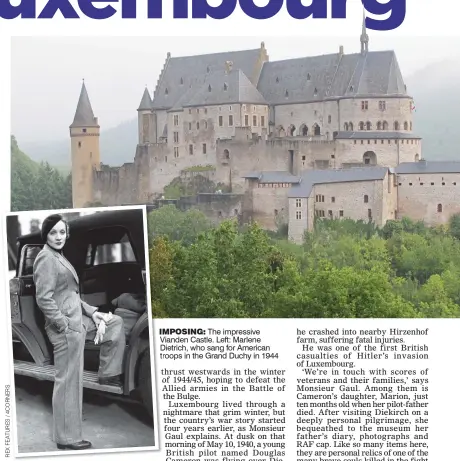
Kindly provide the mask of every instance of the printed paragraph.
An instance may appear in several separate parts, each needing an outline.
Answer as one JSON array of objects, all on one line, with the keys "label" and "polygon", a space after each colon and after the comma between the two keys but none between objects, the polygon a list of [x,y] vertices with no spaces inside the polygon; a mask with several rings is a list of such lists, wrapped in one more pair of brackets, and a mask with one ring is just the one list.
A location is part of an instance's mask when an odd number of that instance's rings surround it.
[{"label": "printed paragraph", "polygon": [[338,329],[304,330],[297,329],[297,421],[297,457],[299,461],[307,458],[318,461],[328,460],[379,461],[428,461],[428,398],[429,380],[427,335],[429,329],[381,329],[367,330]]},{"label": "printed paragraph", "polygon": [[[188,359],[203,360],[203,368],[173,367],[161,368],[161,397],[165,403],[162,410],[164,447],[167,461],[197,459],[227,461],[272,459],[272,461],[281,460],[285,454],[286,422],[285,403],[282,398],[286,391],[286,369],[276,367],[281,361],[281,357],[262,337],[259,330],[224,330],[208,328],[200,331],[173,333],[163,331],[159,344],[181,346],[180,350],[162,350],[176,355],[173,362],[177,365]],[[182,342],[171,341],[178,339]]]}]

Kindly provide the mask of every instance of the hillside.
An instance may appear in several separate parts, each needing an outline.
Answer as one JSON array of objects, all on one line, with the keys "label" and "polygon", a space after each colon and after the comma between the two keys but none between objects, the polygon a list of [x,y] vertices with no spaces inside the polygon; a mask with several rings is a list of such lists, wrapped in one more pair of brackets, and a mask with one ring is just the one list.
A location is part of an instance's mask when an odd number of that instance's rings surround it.
[{"label": "hillside", "polygon": [[[456,122],[460,109],[460,90],[457,83],[460,77],[460,61],[443,61],[426,67],[405,79],[409,93],[414,97],[416,108],[414,115],[414,131],[423,138],[423,156],[428,159],[448,160],[453,159],[460,160],[460,152],[457,146],[460,144],[460,133]],[[134,118],[115,127],[101,132],[101,161],[106,164],[117,166],[133,160],[137,143],[137,119]],[[45,143],[24,143],[23,148],[36,161],[47,161],[61,170],[67,172],[70,166],[70,143],[69,138]]]},{"label": "hillside", "polygon": [[29,158],[25,153],[20,150],[17,142],[14,136],[11,136],[11,211],[35,210],[46,209],[71,208],[72,204],[71,187],[71,179],[70,175],[63,176],[58,170],[45,163],[38,164]]},{"label": "hillside", "polygon": [[460,90],[458,84],[460,77],[460,61],[444,61],[425,68],[406,79],[408,90],[413,97],[416,107],[414,114],[414,129],[423,139],[422,151],[425,158],[440,160],[460,160],[460,133],[457,122],[460,112]]}]

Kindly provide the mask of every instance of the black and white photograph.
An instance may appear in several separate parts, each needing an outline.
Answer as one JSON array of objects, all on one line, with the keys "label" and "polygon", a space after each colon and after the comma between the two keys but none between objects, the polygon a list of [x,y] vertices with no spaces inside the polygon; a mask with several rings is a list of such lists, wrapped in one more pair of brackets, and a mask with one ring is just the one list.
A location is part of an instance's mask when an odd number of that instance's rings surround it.
[{"label": "black and white photograph", "polygon": [[21,212],[6,215],[6,236],[8,260],[12,346],[11,366],[14,370],[14,392],[17,456],[26,456],[81,452],[157,450],[158,446],[154,364],[145,206]]}]

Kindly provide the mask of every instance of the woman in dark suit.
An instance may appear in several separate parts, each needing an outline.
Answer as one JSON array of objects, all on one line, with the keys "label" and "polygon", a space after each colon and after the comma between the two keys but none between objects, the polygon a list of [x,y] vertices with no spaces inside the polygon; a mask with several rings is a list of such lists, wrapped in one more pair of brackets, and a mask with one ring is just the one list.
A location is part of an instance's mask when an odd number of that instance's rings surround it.
[{"label": "woman in dark suit", "polygon": [[[59,449],[71,449],[78,450],[90,448],[92,444],[82,438],[83,361],[85,340],[95,338],[100,322],[104,322],[104,314],[100,313],[97,308],[89,305],[80,298],[78,276],[70,262],[64,257],[62,250],[69,236],[68,225],[59,214],[55,214],[46,218],[43,223],[41,233],[45,245],[36,258],[33,270],[36,293],[36,300],[45,317],[45,329],[54,351],[55,378],[53,396],[54,439]],[[121,385],[122,364],[125,347],[125,338],[123,320],[118,316],[112,316],[111,320],[100,328],[106,327],[101,343],[99,375],[99,384]]]}]

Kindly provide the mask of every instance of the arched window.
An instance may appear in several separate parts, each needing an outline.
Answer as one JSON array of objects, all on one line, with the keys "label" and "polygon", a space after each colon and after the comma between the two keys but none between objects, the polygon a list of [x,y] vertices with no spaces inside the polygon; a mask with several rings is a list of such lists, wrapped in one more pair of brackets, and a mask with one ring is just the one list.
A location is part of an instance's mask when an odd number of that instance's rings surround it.
[{"label": "arched window", "polygon": [[382,130],[382,125],[381,121],[378,121],[377,124],[377,130]]},{"label": "arched window", "polygon": [[412,131],[412,126],[413,126],[411,121],[410,124],[410,131]]},{"label": "arched window", "polygon": [[360,131],[364,130],[364,122],[359,122],[359,130],[362,130]]},{"label": "arched window", "polygon": [[364,203],[368,203],[369,201],[368,195],[364,195]]},{"label": "arched window", "polygon": [[289,93],[287,89],[285,92],[285,97],[288,98],[289,97]]},{"label": "arched window", "polygon": [[212,88],[211,85],[208,85],[208,92],[211,92]]},{"label": "arched window", "polygon": [[288,135],[290,136],[294,136],[295,130],[296,129],[295,125],[290,125],[288,129]]},{"label": "arched window", "polygon": [[400,122],[396,121],[394,123],[394,129],[395,131],[399,131],[400,127],[399,123]]},{"label": "arched window", "polygon": [[409,127],[409,125],[407,121],[405,121],[404,124],[404,130],[407,131],[408,131]]},{"label": "arched window", "polygon": [[346,121],[344,124],[344,131],[348,131],[348,124]]},{"label": "arched window", "polygon": [[303,123],[300,127],[299,131],[299,135],[302,136],[308,136],[308,127],[304,124]]},{"label": "arched window", "polygon": [[421,159],[420,158],[419,154],[416,154],[415,157],[415,162],[417,162]]},{"label": "arched window", "polygon": [[442,212],[442,204],[438,204],[437,207],[437,212],[440,213]]},{"label": "arched window", "polygon": [[371,151],[368,151],[364,153],[363,158],[363,163],[366,165],[375,165],[377,164],[377,160],[375,152]]},{"label": "arched window", "polygon": [[388,130],[388,122],[384,121],[383,124],[383,130],[386,130],[384,131]]},{"label": "arched window", "polygon": [[354,127],[352,122],[349,122],[349,130],[352,131],[354,130]]},{"label": "arched window", "polygon": [[228,149],[225,149],[224,152],[224,157],[225,159],[229,159],[230,158],[230,154]]},{"label": "arched window", "polygon": [[367,121],[369,122],[366,122],[366,129],[369,131],[372,129],[371,122]]},{"label": "arched window", "polygon": [[321,131],[320,126],[315,123],[313,127],[314,133],[315,136],[319,136],[321,135]]}]

